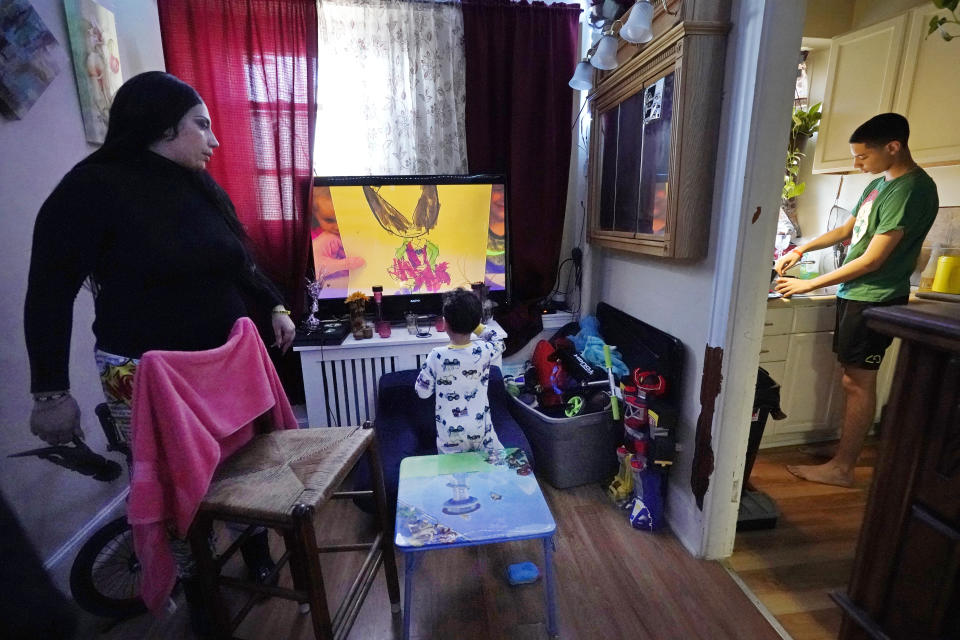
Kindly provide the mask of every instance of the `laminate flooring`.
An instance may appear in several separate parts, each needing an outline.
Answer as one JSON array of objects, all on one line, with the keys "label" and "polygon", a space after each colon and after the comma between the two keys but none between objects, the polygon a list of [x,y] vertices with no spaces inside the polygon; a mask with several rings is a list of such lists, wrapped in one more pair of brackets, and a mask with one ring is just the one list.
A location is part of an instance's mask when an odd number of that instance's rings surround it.
[{"label": "laminate flooring", "polygon": [[809,464],[818,462],[799,445],[759,451],[750,479],[754,487],[770,496],[782,512],[775,529],[737,532],[734,553],[725,562],[737,575],[794,640],[823,640],[836,638],[840,628],[841,612],[829,597],[829,592],[847,588],[877,454],[876,441],[869,441],[859,459],[853,488],[834,487],[800,480],[786,471],[786,464]]},{"label": "laminate flooring", "polygon": [[[565,639],[727,639],[776,640],[779,636],[719,562],[695,559],[669,532],[653,534],[632,530],[623,514],[608,501],[600,484],[557,491],[541,481],[544,493],[558,524],[554,561],[559,637]],[[530,640],[547,638],[543,582],[513,587],[506,582],[506,566],[529,559],[542,568],[542,545],[539,540],[427,552],[417,573],[411,636],[420,640]],[[192,638],[184,606],[160,620],[145,615],[106,628],[106,621],[84,615],[78,637],[110,640]],[[298,615],[296,603],[270,600],[257,605],[235,635],[242,638],[312,639],[309,617]],[[391,617],[383,574],[379,574],[349,636],[352,640],[401,639],[401,616]],[[348,502],[336,502],[320,514],[323,541],[346,541],[358,531],[371,531],[372,519]],[[346,591],[363,554],[355,553],[321,557],[330,602],[334,605]],[[403,555],[398,553],[401,590],[403,583]]]}]

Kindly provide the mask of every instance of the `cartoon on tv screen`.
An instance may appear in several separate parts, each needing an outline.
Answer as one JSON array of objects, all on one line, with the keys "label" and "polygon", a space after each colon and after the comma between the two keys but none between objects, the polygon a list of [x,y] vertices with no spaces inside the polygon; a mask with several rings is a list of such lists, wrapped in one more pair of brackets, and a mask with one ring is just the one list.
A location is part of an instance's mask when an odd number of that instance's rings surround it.
[{"label": "cartoon on tv screen", "polygon": [[322,299],[342,297],[353,291],[370,291],[373,286],[382,286],[385,295],[440,293],[482,281],[492,290],[503,290],[505,286],[505,219],[504,184],[314,185],[312,196],[312,249],[317,279],[324,279]]}]

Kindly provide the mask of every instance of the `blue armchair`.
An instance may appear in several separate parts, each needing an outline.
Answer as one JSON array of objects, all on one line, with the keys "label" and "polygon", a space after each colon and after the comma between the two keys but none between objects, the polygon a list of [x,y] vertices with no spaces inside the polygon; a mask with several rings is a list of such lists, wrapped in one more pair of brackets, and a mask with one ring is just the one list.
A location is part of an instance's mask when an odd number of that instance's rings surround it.
[{"label": "blue armchair", "polygon": [[[414,386],[418,370],[405,370],[382,375],[379,382],[377,409],[375,421],[375,434],[380,448],[388,506],[393,510],[396,506],[400,463],[404,457],[437,454],[434,412],[435,401],[433,397],[422,399],[416,394]],[[509,411],[509,398],[504,385],[501,370],[492,366],[490,375],[488,393],[493,424],[501,443],[507,448],[518,447],[525,451],[531,466],[534,465],[533,453],[527,438]],[[356,489],[361,490],[369,488],[369,471],[363,464],[364,458],[356,473]],[[358,505],[367,510],[372,510],[372,502],[358,501]]]}]

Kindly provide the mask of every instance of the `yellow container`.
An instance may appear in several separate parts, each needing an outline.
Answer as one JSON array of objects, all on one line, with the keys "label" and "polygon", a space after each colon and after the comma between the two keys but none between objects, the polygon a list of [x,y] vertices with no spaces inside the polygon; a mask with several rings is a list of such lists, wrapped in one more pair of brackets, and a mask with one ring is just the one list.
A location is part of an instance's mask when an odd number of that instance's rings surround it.
[{"label": "yellow container", "polygon": [[941,256],[938,261],[936,273],[931,287],[933,291],[943,293],[956,294],[960,294],[960,256]]}]

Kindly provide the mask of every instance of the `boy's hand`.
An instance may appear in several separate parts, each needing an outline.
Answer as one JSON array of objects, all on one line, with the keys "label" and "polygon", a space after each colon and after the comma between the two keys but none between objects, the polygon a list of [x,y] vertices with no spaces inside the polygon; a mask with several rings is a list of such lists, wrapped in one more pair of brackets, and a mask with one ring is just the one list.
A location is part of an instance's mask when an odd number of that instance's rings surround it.
[{"label": "boy's hand", "polygon": [[781,257],[776,263],[774,269],[781,277],[785,271],[799,262],[802,256],[802,254],[795,250],[792,250]]},{"label": "boy's hand", "polygon": [[811,286],[811,280],[803,280],[796,278],[779,278],[774,290],[779,293],[784,297],[788,298],[792,296],[807,293],[818,287]]}]

